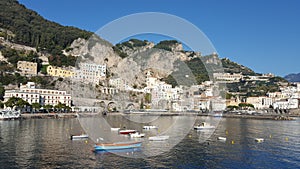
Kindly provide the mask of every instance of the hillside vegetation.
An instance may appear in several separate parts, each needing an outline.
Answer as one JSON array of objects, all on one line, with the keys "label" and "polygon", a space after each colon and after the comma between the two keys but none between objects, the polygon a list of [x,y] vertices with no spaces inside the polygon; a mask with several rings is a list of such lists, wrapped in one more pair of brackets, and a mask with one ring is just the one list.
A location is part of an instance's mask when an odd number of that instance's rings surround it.
[{"label": "hillside vegetation", "polygon": [[73,27],[67,26],[63,26],[54,22],[49,21],[40,16],[39,14],[34,11],[27,9],[24,5],[20,4],[17,0],[0,0],[0,28],[11,31],[13,35],[8,33],[8,31],[2,31],[1,36],[6,38],[15,43],[21,44],[37,48],[36,50],[45,51],[54,55],[61,54],[61,50],[65,49],[69,45],[77,38],[83,38],[88,39],[92,34],[92,33]]}]

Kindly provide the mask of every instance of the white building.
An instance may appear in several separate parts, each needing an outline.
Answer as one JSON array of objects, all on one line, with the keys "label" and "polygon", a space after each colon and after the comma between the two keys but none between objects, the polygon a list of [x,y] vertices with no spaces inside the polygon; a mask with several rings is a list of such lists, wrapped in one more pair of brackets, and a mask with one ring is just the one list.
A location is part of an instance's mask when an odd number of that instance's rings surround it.
[{"label": "white building", "polygon": [[46,105],[50,105],[54,106],[60,103],[69,106],[71,106],[71,102],[72,98],[70,93],[68,95],[66,91],[54,90],[44,89],[40,89],[36,88],[35,83],[31,82],[29,82],[25,85],[21,85],[19,90],[9,90],[5,91],[5,95],[4,97],[5,101],[12,97],[18,97],[30,103],[30,104],[34,103],[38,103],[42,105],[42,106]]},{"label": "white building", "polygon": [[167,84],[164,82],[159,82],[155,87],[154,85],[151,92],[152,98],[152,103],[155,103],[160,101],[161,100],[168,100],[172,99],[168,97],[171,97],[170,94],[171,93],[173,92],[169,90],[172,89],[172,86],[168,84]]},{"label": "white building", "polygon": [[283,100],[275,101],[273,104],[273,108],[276,109],[293,109],[298,108],[299,103],[298,99],[285,99]]},{"label": "white building", "polygon": [[270,108],[271,105],[273,105],[274,99],[274,98],[263,96],[259,96],[261,97],[248,97],[247,99],[247,103],[254,105],[254,108],[257,109],[265,109]]},{"label": "white building", "polygon": [[76,69],[75,70],[75,74],[74,79],[78,80],[82,82],[87,83],[98,84],[100,80],[100,79],[104,79],[106,76],[106,65],[100,65],[92,63],[81,63],[77,66],[80,68]]},{"label": "white building", "polygon": [[114,79],[109,79],[109,85],[116,88],[116,89],[124,91],[125,90],[129,90],[131,88],[128,83],[128,82],[123,79],[119,78],[112,78]]},{"label": "white building", "polygon": [[300,83],[298,83],[300,82],[296,83],[297,88],[297,92],[300,92]]},{"label": "white building", "polygon": [[213,73],[213,77],[218,81],[234,82],[236,82],[243,78],[243,75],[241,73],[239,74],[232,73],[234,74],[228,73]]}]

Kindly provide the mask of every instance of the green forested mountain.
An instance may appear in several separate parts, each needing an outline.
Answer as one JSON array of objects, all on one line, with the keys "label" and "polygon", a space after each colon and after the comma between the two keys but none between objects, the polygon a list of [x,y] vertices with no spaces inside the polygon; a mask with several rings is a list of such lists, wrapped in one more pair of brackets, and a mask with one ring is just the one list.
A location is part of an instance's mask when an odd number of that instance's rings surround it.
[{"label": "green forested mountain", "polygon": [[42,50],[50,53],[54,55],[60,54],[62,49],[64,49],[73,42],[76,38],[83,38],[87,39],[93,34],[91,33],[74,27],[64,26],[47,20],[42,17],[34,11],[27,9],[24,5],[20,4],[17,0],[0,0],[0,28],[11,31],[14,35],[7,36],[6,31],[2,32],[2,36],[8,38],[12,41],[16,43],[25,45],[35,47],[39,50]]}]

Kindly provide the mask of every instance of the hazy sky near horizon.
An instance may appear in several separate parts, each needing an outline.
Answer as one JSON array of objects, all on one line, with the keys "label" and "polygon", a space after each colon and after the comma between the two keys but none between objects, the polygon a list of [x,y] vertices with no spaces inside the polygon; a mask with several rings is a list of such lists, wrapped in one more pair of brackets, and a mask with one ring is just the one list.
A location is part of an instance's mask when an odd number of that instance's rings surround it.
[{"label": "hazy sky near horizon", "polygon": [[90,31],[94,32],[106,24],[121,17],[131,14],[143,12],[159,12],[171,14],[183,18],[197,26],[201,30],[203,31],[213,44],[219,54],[222,58],[226,57],[232,60],[248,67],[259,73],[272,73],[282,76],[292,73],[300,73],[300,59],[299,55],[300,43],[300,1],[296,0],[213,0],[153,0],[149,1],[137,0],[111,0],[107,1],[95,0],[76,1],[72,0],[18,0],[28,8],[38,12],[42,16],[47,19],[67,26],[73,26]]}]

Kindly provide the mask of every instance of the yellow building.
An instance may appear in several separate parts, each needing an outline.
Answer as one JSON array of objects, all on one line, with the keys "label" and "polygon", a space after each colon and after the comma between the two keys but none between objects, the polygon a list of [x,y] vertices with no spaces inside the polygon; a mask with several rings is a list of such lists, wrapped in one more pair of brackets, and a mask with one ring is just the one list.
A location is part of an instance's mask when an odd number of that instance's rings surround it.
[{"label": "yellow building", "polygon": [[52,66],[48,66],[47,69],[47,74],[51,75],[49,76],[65,77],[70,77],[75,75],[75,73],[71,70],[64,69],[59,67]]},{"label": "yellow building", "polygon": [[19,69],[21,73],[21,74],[28,75],[37,75],[37,63],[24,61],[18,61],[17,65],[17,69]]}]

